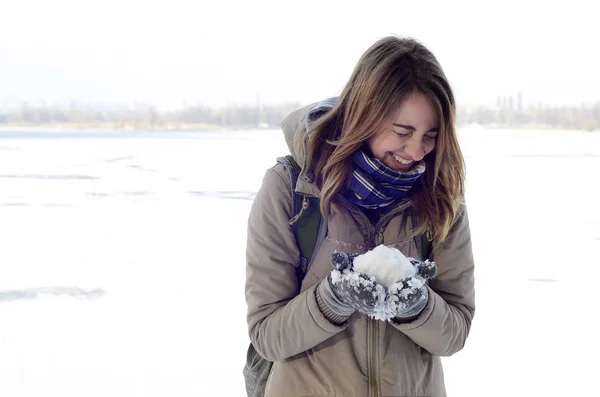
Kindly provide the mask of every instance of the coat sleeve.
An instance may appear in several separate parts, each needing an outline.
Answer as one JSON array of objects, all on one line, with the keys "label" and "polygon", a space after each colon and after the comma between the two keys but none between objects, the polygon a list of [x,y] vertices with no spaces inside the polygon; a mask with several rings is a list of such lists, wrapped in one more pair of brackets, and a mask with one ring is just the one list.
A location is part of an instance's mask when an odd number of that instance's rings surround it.
[{"label": "coat sleeve", "polygon": [[433,259],[438,266],[438,275],[429,282],[429,298],[426,306],[418,318],[411,322],[402,324],[392,321],[392,325],[416,343],[434,355],[443,356],[449,356],[461,350],[466,342],[470,329],[475,310],[474,269],[470,231],[466,207],[462,206],[459,210],[448,236],[440,245],[433,247]]},{"label": "coat sleeve", "polygon": [[262,185],[255,199],[251,209],[248,222],[246,256],[246,275],[245,296],[248,309],[247,318],[250,340],[259,354],[270,361],[281,361],[312,348],[344,329],[348,324],[335,325],[326,319],[318,307],[315,295],[317,284],[301,292],[296,273],[296,269],[299,263],[300,253],[289,220],[292,216],[292,195],[290,178],[287,170],[281,165],[277,165],[265,173]]}]

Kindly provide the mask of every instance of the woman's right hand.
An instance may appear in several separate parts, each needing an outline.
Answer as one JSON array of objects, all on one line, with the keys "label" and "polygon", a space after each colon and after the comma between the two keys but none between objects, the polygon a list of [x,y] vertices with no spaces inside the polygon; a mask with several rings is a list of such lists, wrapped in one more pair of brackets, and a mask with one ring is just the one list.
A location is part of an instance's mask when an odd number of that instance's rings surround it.
[{"label": "woman's right hand", "polygon": [[331,256],[332,271],[328,279],[332,289],[335,294],[344,304],[348,305],[362,313],[379,320],[386,320],[389,316],[389,310],[387,302],[388,293],[386,288],[375,280],[374,277],[370,276],[354,271],[353,264],[354,259],[359,254],[350,254],[336,251]]}]

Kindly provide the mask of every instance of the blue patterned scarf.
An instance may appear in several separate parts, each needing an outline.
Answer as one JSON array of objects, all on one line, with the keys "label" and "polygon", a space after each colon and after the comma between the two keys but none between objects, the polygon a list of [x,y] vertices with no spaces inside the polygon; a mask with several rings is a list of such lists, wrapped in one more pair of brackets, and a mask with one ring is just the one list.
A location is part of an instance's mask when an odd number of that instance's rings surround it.
[{"label": "blue patterned scarf", "polygon": [[408,201],[408,193],[413,185],[425,171],[425,162],[422,160],[416,163],[412,170],[405,172],[391,169],[378,160],[368,156],[363,150],[359,150],[352,155],[353,165],[353,171],[349,188],[343,193],[345,198],[351,203],[365,208],[374,209],[388,206],[397,200],[404,198]]}]

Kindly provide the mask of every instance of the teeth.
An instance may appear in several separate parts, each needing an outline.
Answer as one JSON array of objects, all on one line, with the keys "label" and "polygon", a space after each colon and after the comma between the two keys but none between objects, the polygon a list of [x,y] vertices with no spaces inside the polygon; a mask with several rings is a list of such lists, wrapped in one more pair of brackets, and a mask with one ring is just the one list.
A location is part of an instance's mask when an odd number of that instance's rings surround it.
[{"label": "teeth", "polygon": [[400,157],[394,154],[393,153],[393,157],[399,162],[405,165],[411,164],[414,161],[410,160],[407,160]]}]

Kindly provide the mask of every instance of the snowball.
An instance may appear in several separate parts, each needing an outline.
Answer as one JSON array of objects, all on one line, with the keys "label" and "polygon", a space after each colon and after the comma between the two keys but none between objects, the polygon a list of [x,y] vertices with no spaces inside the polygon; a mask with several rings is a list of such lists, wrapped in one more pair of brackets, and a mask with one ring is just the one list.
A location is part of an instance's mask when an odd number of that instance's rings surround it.
[{"label": "snowball", "polygon": [[412,263],[397,249],[388,247],[384,245],[380,245],[364,254],[357,256],[354,260],[354,270],[367,275],[374,276],[377,282],[387,288],[396,282],[406,277],[410,277],[416,275],[416,270]]}]

